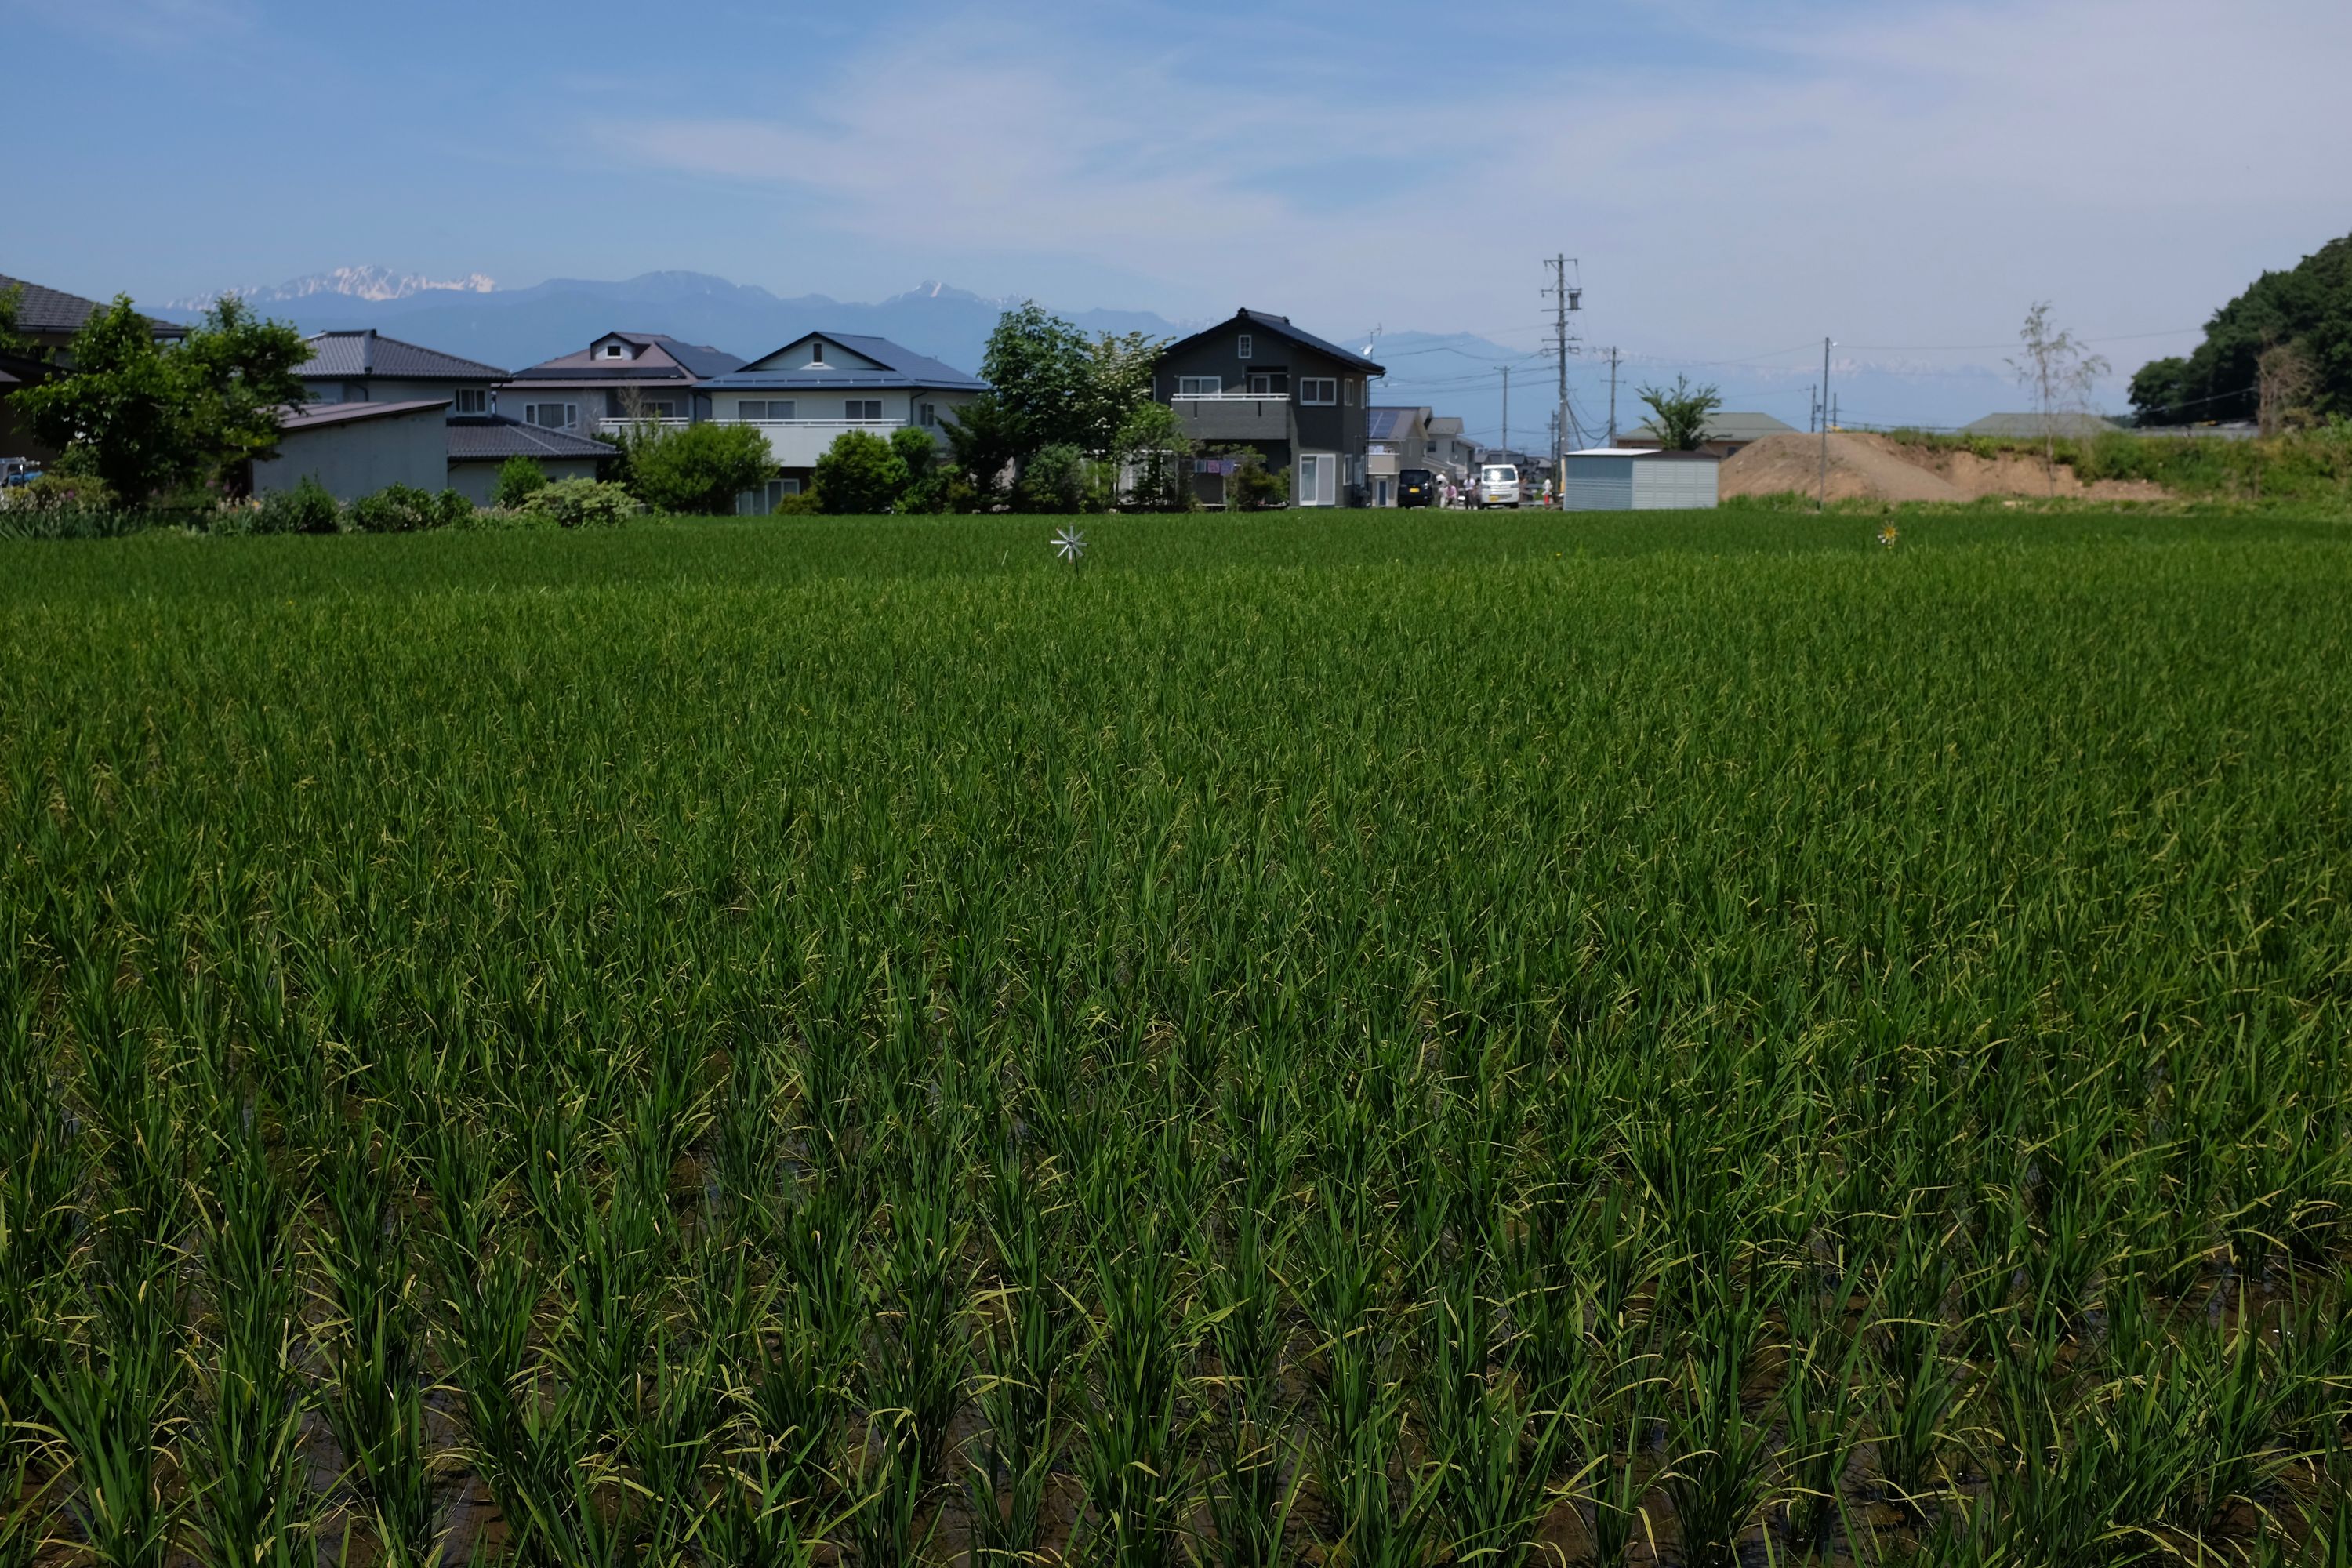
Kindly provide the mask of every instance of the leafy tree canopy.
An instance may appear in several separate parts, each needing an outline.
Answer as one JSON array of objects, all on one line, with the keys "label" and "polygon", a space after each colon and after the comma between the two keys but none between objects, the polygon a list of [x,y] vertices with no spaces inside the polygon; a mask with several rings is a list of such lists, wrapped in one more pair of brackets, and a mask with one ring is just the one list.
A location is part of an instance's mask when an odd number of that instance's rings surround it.
[{"label": "leafy tree canopy", "polygon": [[1679,375],[1673,388],[1641,386],[1636,393],[1652,412],[1652,425],[1658,433],[1663,448],[1676,450],[1696,450],[1704,439],[1709,416],[1722,406],[1718,388],[1712,384],[1693,388],[1685,375]]},{"label": "leafy tree canopy", "polygon": [[1164,341],[1138,332],[1089,338],[1080,329],[1030,302],[1004,313],[991,336],[981,369],[1004,416],[996,429],[1013,445],[1013,456],[1023,461],[1049,445],[1073,447],[1088,455],[1108,455],[1130,414],[1150,395],[1152,371]]},{"label": "leafy tree canopy", "polygon": [[648,424],[633,429],[626,440],[628,489],[639,501],[657,511],[686,515],[725,515],[734,511],[736,495],[762,484],[774,469],[774,460],[764,437],[753,426],[731,423],[706,422],[673,428]]},{"label": "leafy tree canopy", "polygon": [[2291,269],[2263,273],[2244,292],[2214,312],[2201,343],[2188,355],[2153,361],[2134,375],[2128,395],[2142,424],[2161,425],[2253,418],[2260,410],[2264,353],[2290,345],[2307,372],[2306,411],[2315,416],[2352,416],[2352,236],[2332,241]]},{"label": "leafy tree canopy", "polygon": [[814,466],[813,479],[820,510],[835,515],[870,515],[889,512],[898,503],[909,480],[905,460],[891,442],[868,431],[848,430],[838,436]]},{"label": "leafy tree canopy", "polygon": [[95,476],[130,505],[189,483],[240,484],[247,461],[275,455],[279,408],[300,400],[304,389],[293,373],[309,356],[309,348],[293,327],[260,320],[244,301],[225,297],[174,350],[158,345],[150,321],[122,295],[90,313],[68,351],[73,372],[17,394],[12,403],[43,443],[61,450],[63,469]]}]

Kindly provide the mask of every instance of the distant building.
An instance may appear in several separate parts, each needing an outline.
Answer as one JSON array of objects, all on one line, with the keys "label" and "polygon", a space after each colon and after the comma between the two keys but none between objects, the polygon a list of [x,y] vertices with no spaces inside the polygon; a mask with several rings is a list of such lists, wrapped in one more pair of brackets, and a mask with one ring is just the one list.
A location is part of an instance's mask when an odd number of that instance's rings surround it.
[{"label": "distant building", "polygon": [[[1210,456],[1218,447],[1244,447],[1256,450],[1268,470],[1289,473],[1293,506],[1330,507],[1365,504],[1370,379],[1386,374],[1379,363],[1293,325],[1287,317],[1244,309],[1227,321],[1166,347],[1156,363],[1152,395],[1171,406],[1185,434]],[[1206,464],[1195,473],[1202,500],[1223,505],[1224,475]]]},{"label": "distant building", "polygon": [[[456,489],[478,504],[487,505],[493,498],[498,469],[517,456],[532,458],[551,479],[596,476],[598,461],[613,457],[611,448],[576,429],[536,427],[499,410],[499,389],[510,377],[503,369],[364,330],[325,331],[310,337],[311,358],[298,369],[314,408],[350,407],[436,400],[446,410],[444,470],[425,489]],[[346,493],[329,485],[343,500],[367,490]]]},{"label": "distant building", "polygon": [[1430,417],[1425,424],[1427,464],[1435,471],[1449,477],[1458,484],[1464,481],[1476,460],[1476,447],[1465,434],[1464,422],[1459,416],[1440,416]]},{"label": "distant building", "polygon": [[1428,469],[1429,423],[1433,411],[1426,407],[1374,406],[1368,410],[1366,469],[1368,489],[1367,504],[1378,509],[1398,505],[1398,476],[1407,469]]},{"label": "distant building", "polygon": [[738,501],[747,510],[766,511],[783,495],[802,491],[820,457],[843,432],[857,428],[887,438],[899,428],[920,428],[942,444],[956,409],[988,389],[981,379],[877,336],[812,331],[731,372],[703,382],[697,394],[709,400],[709,418],[754,426],[767,440],[776,471],[765,488]]},{"label": "distant building", "polygon": [[531,425],[586,437],[635,419],[697,421],[712,417],[706,383],[743,367],[742,359],[709,345],[696,345],[659,333],[610,331],[577,352],[522,369],[503,385],[507,412]]},{"label": "distant building", "polygon": [[1959,435],[2000,439],[2041,440],[2046,432],[2063,437],[2089,438],[2120,429],[2116,422],[2097,415],[2063,410],[2045,416],[2036,412],[1990,414],[1960,428]]},{"label": "distant building", "polygon": [[[1730,456],[1752,442],[1774,435],[1797,433],[1794,426],[1767,413],[1744,412],[1719,412],[1710,415],[1698,450],[1721,458]],[[1618,448],[1631,450],[1659,448],[1664,442],[1654,426],[1646,423],[1619,438]]]}]

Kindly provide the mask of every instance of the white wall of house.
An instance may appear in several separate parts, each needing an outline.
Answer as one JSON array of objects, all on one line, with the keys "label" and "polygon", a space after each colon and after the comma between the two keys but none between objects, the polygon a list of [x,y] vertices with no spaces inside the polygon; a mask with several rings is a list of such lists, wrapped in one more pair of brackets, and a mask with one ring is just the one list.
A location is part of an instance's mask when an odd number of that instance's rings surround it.
[{"label": "white wall of house", "polygon": [[[446,484],[479,506],[489,506],[503,459],[449,460]],[[582,478],[592,479],[597,478],[597,461],[593,458],[540,458],[535,459],[551,480]]]},{"label": "white wall of house", "polygon": [[910,426],[928,429],[941,445],[955,411],[971,400],[970,392],[844,387],[810,391],[719,392],[713,395],[713,419],[753,424],[767,437],[775,466],[786,470],[809,468],[845,430],[864,430],[887,438],[894,430]]},{"label": "white wall of house", "polygon": [[313,479],[340,500],[350,500],[398,482],[432,492],[446,488],[449,474],[444,410],[436,405],[410,413],[282,432],[278,458],[253,464],[253,484],[257,495],[294,489],[305,476]]},{"label": "white wall of house", "polygon": [[482,383],[456,384],[448,381],[315,378],[305,380],[311,403],[322,404],[354,402],[391,403],[431,399],[450,399],[452,415],[496,412],[494,389]]}]

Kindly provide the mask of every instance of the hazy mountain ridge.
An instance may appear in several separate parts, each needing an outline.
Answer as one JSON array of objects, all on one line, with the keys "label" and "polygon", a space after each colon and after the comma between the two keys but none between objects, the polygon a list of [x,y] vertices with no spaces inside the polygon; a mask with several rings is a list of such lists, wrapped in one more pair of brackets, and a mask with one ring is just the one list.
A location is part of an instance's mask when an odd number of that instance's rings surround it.
[{"label": "hazy mountain ridge", "polygon": [[[874,303],[843,301],[820,294],[782,298],[761,287],[687,270],[663,270],[617,281],[558,278],[520,289],[436,286],[363,292],[354,288],[300,288],[311,279],[269,289],[235,292],[307,332],[367,328],[512,370],[575,351],[609,330],[658,332],[751,359],[814,330],[880,336],[961,369],[976,372],[988,337],[1003,310],[1020,300],[991,299],[934,280]],[[1179,337],[1193,328],[1148,311],[1094,310],[1061,312],[1084,330]],[[402,276],[379,268],[354,268],[320,276],[397,281]],[[180,300],[156,312],[186,320],[210,301]]]},{"label": "hazy mountain ridge", "polygon": [[397,273],[379,266],[340,267],[272,286],[241,286],[166,302],[163,310],[194,312],[204,310],[218,297],[231,296],[261,305],[310,300],[323,295],[380,303],[429,292],[486,294],[496,290],[496,280],[477,271],[454,279],[436,279],[418,274]]}]

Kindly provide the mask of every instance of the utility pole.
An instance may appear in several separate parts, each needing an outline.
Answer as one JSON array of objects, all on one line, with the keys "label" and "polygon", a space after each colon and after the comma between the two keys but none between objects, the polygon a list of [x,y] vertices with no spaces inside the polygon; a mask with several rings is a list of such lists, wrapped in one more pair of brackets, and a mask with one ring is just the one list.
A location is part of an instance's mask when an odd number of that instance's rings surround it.
[{"label": "utility pole", "polygon": [[1507,453],[1509,449],[1509,389],[1510,367],[1507,364],[1500,367],[1502,385],[1501,447]]},{"label": "utility pole", "polygon": [[1832,339],[1824,337],[1824,373],[1822,385],[1824,398],[1821,425],[1820,473],[1817,510],[1825,511],[1828,461],[1828,442],[1829,424],[1826,400],[1830,388]]},{"label": "utility pole", "polygon": [[1555,298],[1555,353],[1558,382],[1558,404],[1554,422],[1553,458],[1559,482],[1564,489],[1565,478],[1563,449],[1572,421],[1570,410],[1566,363],[1570,351],[1570,313],[1580,310],[1580,287],[1570,286],[1567,272],[1576,260],[1558,254],[1548,264],[1554,271],[1553,284],[1545,290]]},{"label": "utility pole", "polygon": [[1612,346],[1609,352],[1609,363],[1611,374],[1608,428],[1606,445],[1613,448],[1616,445],[1618,437],[1616,408],[1617,373],[1620,361],[1619,350]]}]

